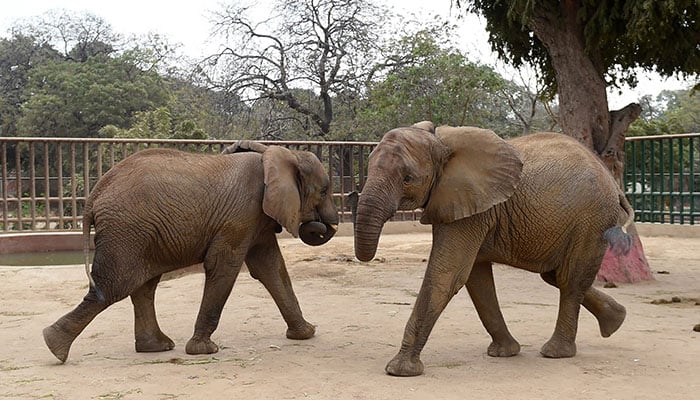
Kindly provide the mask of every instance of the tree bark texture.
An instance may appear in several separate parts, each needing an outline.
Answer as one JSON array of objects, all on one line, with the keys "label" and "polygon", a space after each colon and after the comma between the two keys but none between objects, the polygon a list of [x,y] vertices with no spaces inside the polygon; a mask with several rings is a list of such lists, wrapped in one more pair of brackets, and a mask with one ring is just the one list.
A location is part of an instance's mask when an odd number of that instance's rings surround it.
[{"label": "tree bark texture", "polygon": [[[535,11],[530,27],[547,49],[556,75],[560,109],[560,123],[564,133],[577,139],[597,154],[608,168],[621,187],[624,168],[624,143],[628,126],[640,115],[641,109],[638,104],[631,104],[620,110],[609,112],[603,66],[595,57],[595,51],[585,49],[583,34],[583,27],[577,18],[578,2],[574,0],[565,0],[560,3],[557,16],[550,10]],[[635,282],[653,279],[641,241],[633,224],[629,232],[633,235],[634,248],[626,255],[616,256],[609,250],[606,254],[598,275],[599,280],[618,283]]]}]

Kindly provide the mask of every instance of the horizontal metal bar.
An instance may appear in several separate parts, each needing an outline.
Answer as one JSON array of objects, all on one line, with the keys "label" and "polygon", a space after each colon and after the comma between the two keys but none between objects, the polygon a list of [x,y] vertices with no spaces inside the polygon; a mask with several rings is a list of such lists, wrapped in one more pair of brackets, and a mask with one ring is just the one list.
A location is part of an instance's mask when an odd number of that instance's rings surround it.
[{"label": "horizontal metal bar", "polygon": [[[49,137],[1,137],[0,142],[0,159],[2,163],[0,181],[0,231],[19,230],[25,231],[55,229],[78,229],[82,223],[81,211],[89,191],[106,171],[127,156],[150,147],[184,148],[189,151],[212,152],[237,142],[237,140],[139,139],[120,139]],[[634,207],[638,219],[645,219],[694,224],[700,215],[700,174],[695,173],[700,167],[700,133],[636,137],[627,138],[628,166],[623,177],[627,195]],[[352,218],[346,203],[347,191],[361,190],[366,180],[368,157],[377,142],[307,141],[256,141],[263,144],[310,150],[315,153],[328,170],[333,189],[332,195],[342,222]],[[397,212],[396,220],[417,220],[420,216],[420,210]]]}]

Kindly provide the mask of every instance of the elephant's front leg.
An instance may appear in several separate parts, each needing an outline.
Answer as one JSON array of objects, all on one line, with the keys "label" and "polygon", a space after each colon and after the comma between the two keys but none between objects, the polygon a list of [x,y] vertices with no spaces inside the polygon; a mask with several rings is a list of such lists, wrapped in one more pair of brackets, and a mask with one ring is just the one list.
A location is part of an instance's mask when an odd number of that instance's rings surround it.
[{"label": "elephant's front leg", "polygon": [[174,349],[174,342],[162,332],[158,324],[154,304],[155,292],[161,277],[160,275],[147,282],[131,294],[131,300],[134,308],[135,324],[135,348],[137,352],[158,352],[170,350]]},{"label": "elephant's front leg", "polygon": [[271,234],[262,242],[252,247],[246,257],[246,264],[252,276],[261,282],[271,295],[279,309],[288,327],[286,334],[287,338],[301,340],[313,337],[315,333],[315,327],[304,319],[296,297],[281,253],[275,235]]},{"label": "elephant's front leg", "polygon": [[210,339],[211,335],[217,328],[224,305],[230,294],[239,272],[243,261],[243,255],[237,251],[231,250],[228,244],[222,242],[221,246],[212,246],[207,253],[204,263],[205,275],[205,282],[203,298],[195,325],[195,330],[191,339],[187,342],[185,350],[187,354],[210,354],[218,351],[218,346]]},{"label": "elephant's front leg", "polygon": [[411,315],[405,329],[401,347],[399,353],[386,365],[386,372],[391,375],[402,376],[414,376],[419,375],[425,370],[420,358],[420,354],[436,321],[450,300],[462,286],[466,284],[471,269],[485,232],[469,232],[464,228],[464,224],[459,221],[454,223],[434,226],[433,231],[433,244],[424,279]]}]

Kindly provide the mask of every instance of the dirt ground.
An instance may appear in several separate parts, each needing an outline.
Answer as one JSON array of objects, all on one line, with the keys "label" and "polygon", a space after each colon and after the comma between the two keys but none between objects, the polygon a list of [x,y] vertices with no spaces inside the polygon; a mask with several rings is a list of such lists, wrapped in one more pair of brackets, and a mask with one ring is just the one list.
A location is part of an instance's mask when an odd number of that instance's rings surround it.
[{"label": "dirt ground", "polygon": [[[383,235],[376,260],[364,264],[353,258],[353,237],[337,237],[322,247],[309,247],[294,239],[280,239],[294,286],[306,319],[318,326],[315,338],[304,341],[291,341],[284,337],[285,325],[267,291],[245,271],[240,275],[213,339],[222,348],[216,355],[188,356],[183,347],[191,335],[203,287],[203,274],[193,274],[160,283],[156,303],[161,329],[175,341],[176,349],[162,353],[135,353],[133,343],[133,315],[130,301],[122,301],[99,315],[75,341],[66,364],[61,366],[45,346],[40,331],[75,306],[86,292],[87,284],[82,266],[28,268],[0,267],[0,399],[210,399],[229,398],[270,399],[460,399],[696,399],[700,392],[700,334],[692,329],[700,320],[700,239],[642,237],[656,281],[602,289],[627,307],[627,320],[616,334],[606,340],[599,336],[596,320],[582,309],[579,327],[576,358],[549,360],[539,356],[539,347],[549,338],[556,320],[558,293],[534,274],[499,265],[494,268],[502,308],[511,331],[523,346],[519,356],[495,359],[484,354],[490,341],[464,289],[455,296],[437,323],[421,356],[427,370],[421,377],[398,378],[385,375],[384,367],[397,351],[420,284],[431,244],[430,233]],[[670,304],[651,304],[655,300],[667,300]]]}]

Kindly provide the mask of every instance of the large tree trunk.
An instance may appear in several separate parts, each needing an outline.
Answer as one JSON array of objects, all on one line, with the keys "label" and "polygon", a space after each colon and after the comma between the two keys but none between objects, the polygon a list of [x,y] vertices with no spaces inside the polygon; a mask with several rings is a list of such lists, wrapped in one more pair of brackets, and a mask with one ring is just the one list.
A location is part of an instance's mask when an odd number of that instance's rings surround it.
[{"label": "large tree trunk", "polygon": [[[576,18],[577,1],[562,1],[558,12],[566,18],[567,23],[561,23],[560,17],[549,14],[545,10],[537,11],[531,21],[531,28],[547,48],[557,79],[560,113],[560,123],[564,133],[577,139],[599,155],[621,186],[624,167],[624,144],[627,127],[638,117],[641,110],[638,105],[632,104],[619,111],[609,112],[603,68],[595,58],[595,49],[584,49],[583,28]],[[608,250],[597,278],[605,281],[624,282],[632,282],[653,279],[640,239],[634,228],[630,230],[635,245],[628,255],[615,256]]]}]

